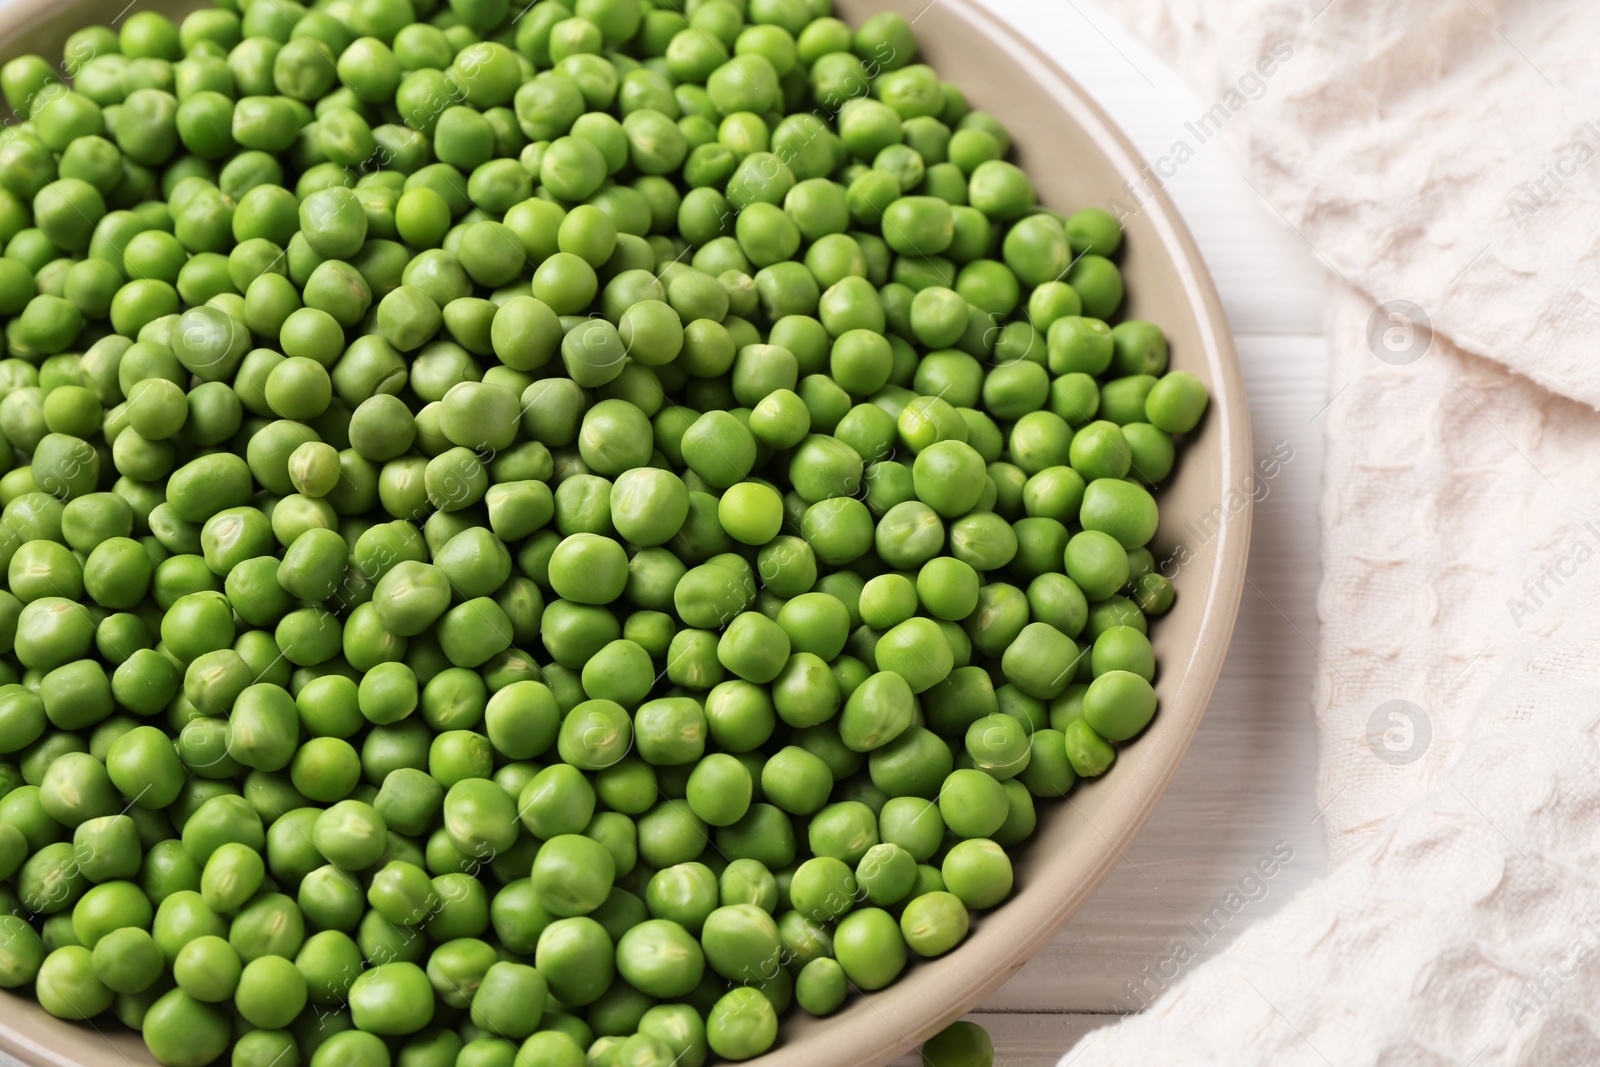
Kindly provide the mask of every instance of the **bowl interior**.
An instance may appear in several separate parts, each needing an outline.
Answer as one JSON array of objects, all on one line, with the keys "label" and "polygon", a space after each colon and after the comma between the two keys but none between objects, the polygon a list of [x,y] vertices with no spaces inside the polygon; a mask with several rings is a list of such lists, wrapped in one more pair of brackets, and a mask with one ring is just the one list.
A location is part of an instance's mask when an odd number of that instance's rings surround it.
[{"label": "bowl interior", "polygon": [[[1201,427],[1185,441],[1173,480],[1159,494],[1162,523],[1152,550],[1179,590],[1176,605],[1151,630],[1159,665],[1157,716],[1142,737],[1124,747],[1113,770],[1102,779],[1081,784],[1065,802],[1041,803],[1038,833],[1015,857],[1018,890],[1009,902],[976,920],[965,944],[940,960],[916,963],[890,988],[855,999],[831,1019],[790,1018],[775,1049],[752,1063],[767,1067],[859,1067],[885,1063],[969,1010],[1013,973],[1081,906],[1150,814],[1198,725],[1222,664],[1242,591],[1249,530],[1249,496],[1240,490],[1252,460],[1242,380],[1219,301],[1192,240],[1165,195],[1158,192],[1124,222],[1128,235],[1120,260],[1129,290],[1123,315],[1158,322],[1171,341],[1172,365],[1200,376],[1212,392],[1212,405]],[[1013,135],[1018,157],[1050,207],[1068,212],[1118,197],[1143,166],[1131,146],[1080,88],[1027,43],[969,0],[835,0],[839,15],[854,25],[877,11],[894,10],[913,20],[922,59],[966,92],[971,104],[998,115]],[[154,1063],[138,1036],[115,1025],[69,1024],[53,1019],[29,999],[14,997],[0,1022],[0,1049],[39,1067],[116,1063],[143,1066]],[[0,63],[30,51],[53,59],[72,30],[126,16],[126,0],[13,0],[0,8]],[[147,6],[176,16],[201,5],[191,0],[154,0]]]}]

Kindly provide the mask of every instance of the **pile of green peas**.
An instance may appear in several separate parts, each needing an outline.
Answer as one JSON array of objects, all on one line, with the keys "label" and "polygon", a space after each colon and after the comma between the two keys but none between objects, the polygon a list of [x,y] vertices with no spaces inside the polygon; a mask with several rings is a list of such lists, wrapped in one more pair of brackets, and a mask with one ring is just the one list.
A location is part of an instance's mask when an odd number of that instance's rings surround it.
[{"label": "pile of green peas", "polygon": [[[1175,596],[1151,553],[1159,486],[1208,402],[1153,323],[1123,319],[1119,221],[1097,208],[1063,216],[1039,205],[1003,126],[918,62],[910,24],[889,12],[850,28],[816,0],[315,0],[228,0],[175,22],[147,9],[70,35],[60,60],[28,55],[0,66],[0,90],[19,121],[0,130],[0,565],[0,980],[66,1020],[120,1019],[169,1067],[688,1067],[763,1054],[792,1005],[819,1016],[962,944],[979,912],[1005,901],[1041,801],[1105,772],[1157,710],[1148,624]],[[964,1029],[938,1047],[988,1047]]]}]

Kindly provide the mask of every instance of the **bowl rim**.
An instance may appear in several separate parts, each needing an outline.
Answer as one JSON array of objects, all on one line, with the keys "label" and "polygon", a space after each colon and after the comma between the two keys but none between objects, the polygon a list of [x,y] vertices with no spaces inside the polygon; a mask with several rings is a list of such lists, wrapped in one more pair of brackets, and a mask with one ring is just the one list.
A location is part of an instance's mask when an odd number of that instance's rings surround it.
[{"label": "bowl rim", "polygon": [[[1092,869],[1074,868],[1072,892],[1062,894],[1042,885],[1021,886],[1010,902],[985,918],[984,928],[1009,927],[1010,937],[969,937],[960,948],[940,960],[925,961],[885,990],[857,997],[838,1015],[785,1031],[774,1049],[748,1062],[755,1067],[812,1067],[885,1064],[969,1011],[1021,967],[1084,904],[1120,859],[1163,795],[1200,723],[1223,666],[1243,593],[1254,500],[1248,495],[1212,538],[1204,601],[1188,655],[1165,660],[1162,676],[1177,679],[1175,692],[1163,695],[1163,707],[1179,706],[1184,714],[1168,716],[1158,744],[1133,744],[1120,759],[1118,792],[1134,799],[1110,826],[1089,824],[1105,845]],[[1251,437],[1243,378],[1222,303],[1196,243],[1163,185],[1154,182],[1140,192],[1139,213],[1156,233],[1157,254],[1172,261],[1182,286],[1181,301],[1192,311],[1201,344],[1194,357],[1208,369],[1212,388],[1208,433],[1216,434],[1222,493],[1246,483],[1251,470]],[[1149,168],[1130,140],[1074,78],[996,13],[970,0],[841,0],[842,14],[861,15],[863,7],[920,10],[913,22],[938,5],[940,18],[954,17],[1011,55],[1025,80],[1071,119],[1120,175],[1142,174]],[[33,1067],[80,1067],[106,1059],[94,1036],[104,1039],[129,1066],[154,1063],[133,1031],[106,1034],[93,1023],[68,1028],[29,1000],[16,999],[0,1023],[0,1050]],[[11,42],[63,17],[56,0],[15,0],[0,7],[0,41]],[[89,20],[99,21],[106,0],[67,0]],[[162,9],[193,9],[195,0],[168,0]],[[1086,822],[1073,794],[1065,807]],[[1015,936],[1024,925],[1030,936]]]},{"label": "bowl rim", "polygon": [[[1222,669],[1242,600],[1255,500],[1237,488],[1251,484],[1252,438],[1243,375],[1224,308],[1200,249],[1161,181],[1140,187],[1137,213],[1154,228],[1161,251],[1178,270],[1185,303],[1193,313],[1202,346],[1194,355],[1210,372],[1212,399],[1206,417],[1217,440],[1221,495],[1238,495],[1239,507],[1216,529],[1203,608],[1187,656],[1163,661],[1163,678],[1179,678],[1176,693],[1163,695],[1163,709],[1176,704],[1191,710],[1161,731],[1158,758],[1145,735],[1125,748],[1114,771],[1120,793],[1139,799],[1113,829],[1087,822],[1070,794],[1065,803],[1106,844],[1094,869],[1078,873],[1074,891],[1046,900],[1043,886],[1023,887],[986,918],[985,930],[1005,915],[1012,929],[1030,928],[1030,939],[970,937],[948,955],[916,965],[927,972],[943,968],[947,980],[959,965],[960,981],[912,983],[913,971],[883,990],[855,996],[845,1010],[824,1020],[803,1019],[799,1041],[780,1036],[780,1045],[747,1063],[752,1067],[866,1067],[888,1063],[966,1014],[1015,973],[1083,906],[1124,854],[1161,799],[1199,727]],[[1027,82],[1068,115],[1120,175],[1149,174],[1148,162],[1106,111],[1066,70],[997,13],[972,0],[916,0],[914,22],[937,7],[1009,53]],[[907,6],[894,0],[837,0],[850,17],[875,8]],[[1141,761],[1130,767],[1126,755],[1142,751]],[[853,1025],[840,1025],[854,1007]],[[872,1027],[869,1009],[882,1025]]]}]

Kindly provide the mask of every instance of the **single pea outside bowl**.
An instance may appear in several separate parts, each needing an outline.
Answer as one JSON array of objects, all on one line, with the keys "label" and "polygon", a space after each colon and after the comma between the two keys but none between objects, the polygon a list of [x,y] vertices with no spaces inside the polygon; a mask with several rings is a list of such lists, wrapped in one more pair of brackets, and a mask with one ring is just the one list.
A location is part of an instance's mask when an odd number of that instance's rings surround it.
[{"label": "single pea outside bowl", "polygon": [[[1151,629],[1159,665],[1157,717],[1140,737],[1122,748],[1116,766],[1103,778],[1080,784],[1065,802],[1041,804],[1037,835],[1013,854],[1017,888],[1008,902],[976,918],[966,942],[942,958],[913,964],[890,988],[851,999],[839,1013],[821,1020],[791,1012],[772,1051],[750,1062],[761,1067],[870,1067],[887,1063],[980,1003],[1025,963],[1086,900],[1120,857],[1158,801],[1199,724],[1221,669],[1244,585],[1252,503],[1245,487],[1252,462],[1243,380],[1219,300],[1192,237],[1161,190],[1128,193],[1127,184],[1145,169],[1134,148],[1078,85],[1031,45],[970,0],[835,0],[837,15],[854,25],[880,10],[898,11],[913,22],[921,59],[964,90],[973,105],[993,112],[1014,136],[1016,161],[1031,175],[1044,204],[1065,212],[1117,201],[1127,234],[1120,261],[1129,294],[1120,315],[1157,322],[1170,340],[1173,367],[1198,375],[1211,392],[1211,406],[1200,428],[1185,438],[1175,475],[1158,493],[1162,521],[1152,547],[1160,570],[1177,584],[1176,606]],[[58,1021],[26,998],[14,997],[0,1020],[0,1051],[37,1067],[77,1067],[118,1061],[137,1067],[155,1064],[136,1032]],[[0,63],[29,52],[56,57],[72,30],[126,17],[125,0],[11,0],[0,7]],[[178,18],[201,4],[150,0],[149,7]]]}]

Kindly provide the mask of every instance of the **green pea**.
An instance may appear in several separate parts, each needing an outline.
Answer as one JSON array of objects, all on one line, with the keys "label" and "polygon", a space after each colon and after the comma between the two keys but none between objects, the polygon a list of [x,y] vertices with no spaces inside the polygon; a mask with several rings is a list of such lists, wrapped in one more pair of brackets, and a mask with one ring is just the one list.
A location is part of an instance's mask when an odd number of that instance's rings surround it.
[{"label": "green pea", "polygon": [[1096,530],[1086,530],[1072,536],[1065,551],[1066,573],[1090,600],[1102,600],[1112,595],[1127,582],[1130,572],[1126,552],[1118,541],[1109,534]]},{"label": "green pea", "polygon": [[812,1015],[823,1016],[831,1014],[841,1006],[848,993],[848,979],[843,969],[835,959],[824,957],[809,961],[804,965],[795,981],[795,997],[802,1009]]},{"label": "green pea", "polygon": [[1203,416],[1208,400],[1206,388],[1199,379],[1185,371],[1173,371],[1163,376],[1150,391],[1145,400],[1145,409],[1152,424],[1165,433],[1186,433],[1192,431]]},{"label": "green pea", "polygon": [[391,962],[375,966],[361,972],[350,986],[348,995],[352,1019],[361,1030],[377,1035],[403,1035],[419,1032],[431,1022],[434,1011],[434,996],[427,975],[421,967],[409,962]]},{"label": "green pea", "polygon": [[922,1048],[922,1062],[925,1067],[942,1067],[946,1065],[972,1065],[976,1067],[993,1064],[995,1060],[993,1044],[987,1032],[978,1024],[962,1020],[952,1024],[929,1039]]},{"label": "green pea", "polygon": [[711,1049],[724,1058],[735,1060],[749,1059],[767,1050],[776,1040],[778,1025],[777,1015],[770,1001],[758,990],[748,987],[739,987],[721,997],[712,1008],[706,1023],[707,1039]]},{"label": "green pea", "polygon": [[834,943],[836,956],[850,981],[862,989],[871,990],[881,988],[896,979],[906,964],[906,945],[898,925],[888,913],[878,908],[862,908],[852,912],[840,921],[835,931]]}]

